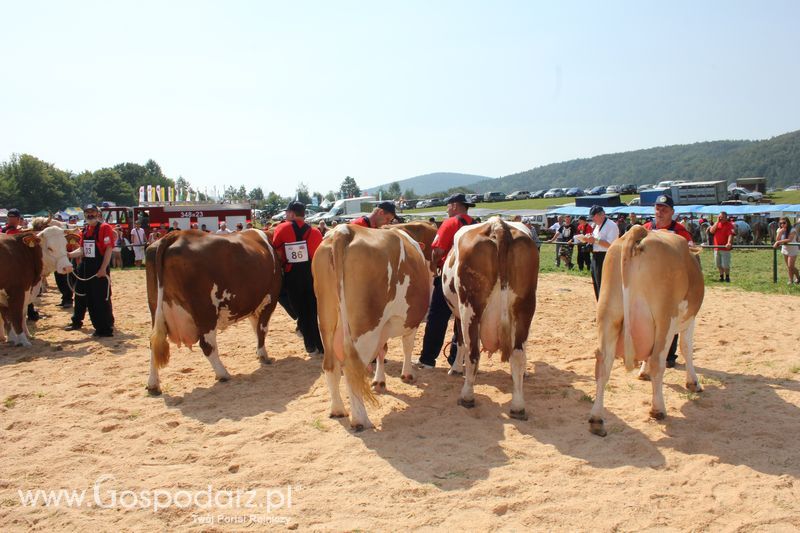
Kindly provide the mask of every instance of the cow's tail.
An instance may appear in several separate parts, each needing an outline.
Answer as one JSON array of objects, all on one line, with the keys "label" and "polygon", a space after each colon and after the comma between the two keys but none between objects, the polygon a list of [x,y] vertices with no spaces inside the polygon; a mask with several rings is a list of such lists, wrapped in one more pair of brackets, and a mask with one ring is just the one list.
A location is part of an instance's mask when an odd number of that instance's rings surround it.
[{"label": "cow's tail", "polygon": [[499,216],[494,222],[491,229],[493,240],[497,243],[498,258],[498,274],[500,286],[500,327],[499,336],[502,358],[504,362],[510,357],[514,342],[513,334],[515,329],[512,323],[512,314],[509,309],[510,275],[511,266],[510,257],[510,250],[512,243],[512,236],[509,226]]},{"label": "cow's tail", "polygon": [[150,337],[150,344],[152,353],[156,368],[162,368],[168,364],[170,357],[170,349],[169,342],[167,338],[168,333],[168,329],[163,309],[164,279],[163,270],[165,254],[168,248],[170,243],[165,241],[170,237],[167,235],[157,248],[155,264],[155,274],[157,290],[157,301],[152,330]]},{"label": "cow's tail", "polygon": [[635,225],[627,232],[622,239],[623,245],[622,252],[621,269],[623,304],[623,331],[624,361],[626,369],[630,371],[634,368],[635,362],[635,353],[631,331],[631,323],[632,317],[630,295],[630,282],[632,275],[631,269],[633,269],[634,257],[639,254],[642,250],[640,246],[641,241],[648,235],[648,231],[640,225]]},{"label": "cow's tail", "polygon": [[344,356],[344,372],[349,386],[355,394],[361,396],[364,401],[376,406],[378,402],[371,388],[366,367],[359,357],[357,350],[352,341],[352,337],[349,326],[345,296],[344,273],[345,258],[348,247],[353,240],[354,234],[347,226],[341,226],[345,229],[335,231],[331,249],[331,266],[336,274],[337,291],[339,310],[339,319],[341,323],[343,340]]}]

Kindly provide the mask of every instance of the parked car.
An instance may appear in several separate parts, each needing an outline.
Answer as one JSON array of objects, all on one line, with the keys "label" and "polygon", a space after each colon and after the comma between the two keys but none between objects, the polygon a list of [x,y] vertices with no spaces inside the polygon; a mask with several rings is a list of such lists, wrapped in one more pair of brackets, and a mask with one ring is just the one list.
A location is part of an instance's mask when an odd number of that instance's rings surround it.
[{"label": "parked car", "polygon": [[784,191],[795,191],[800,190],[800,184],[794,184],[796,185],[792,185],[785,188]]},{"label": "parked car", "polygon": [[621,193],[620,186],[615,185],[611,185],[606,188],[605,194],[617,194]]},{"label": "parked car", "polygon": [[544,194],[544,198],[556,198],[563,197],[564,195],[564,191],[560,188],[553,188],[549,190]]},{"label": "parked car", "polygon": [[569,197],[573,197],[582,196],[585,194],[583,190],[577,187],[572,187],[574,188],[570,188],[566,191],[565,196]]},{"label": "parked car", "polygon": [[636,185],[632,184],[623,184],[620,189],[622,194],[634,194],[638,191]]},{"label": "parked car", "polygon": [[426,199],[418,202],[416,206],[418,208],[426,208],[445,205],[444,204],[443,200],[439,198],[434,198],[430,199]]},{"label": "parked car", "polygon": [[538,190],[531,194],[529,198],[536,199],[543,198],[545,193],[548,191],[544,189],[540,190]]},{"label": "parked car", "polygon": [[590,195],[596,195],[605,194],[606,190],[606,186],[597,186],[592,188],[589,192]]},{"label": "parked car", "polygon": [[629,206],[639,206],[641,205],[639,197],[634,197],[636,198],[631,199],[628,203]]},{"label": "parked car", "polygon": [[483,200],[483,195],[477,194],[467,194],[466,197],[467,201],[471,203],[475,203],[479,202]]},{"label": "parked car", "polygon": [[745,201],[749,203],[761,201],[763,197],[763,193],[756,191],[752,191],[739,187],[729,190],[729,199],[736,200]]},{"label": "parked car", "polygon": [[641,193],[643,191],[648,190],[653,188],[653,184],[642,184],[636,188],[636,192],[639,193]]},{"label": "parked car", "polygon": [[515,191],[505,197],[506,200],[515,200],[528,199],[530,196],[530,191],[521,190],[519,191]]},{"label": "parked car", "polygon": [[501,192],[488,192],[484,194],[484,202],[491,202],[502,201],[506,199],[506,195]]}]

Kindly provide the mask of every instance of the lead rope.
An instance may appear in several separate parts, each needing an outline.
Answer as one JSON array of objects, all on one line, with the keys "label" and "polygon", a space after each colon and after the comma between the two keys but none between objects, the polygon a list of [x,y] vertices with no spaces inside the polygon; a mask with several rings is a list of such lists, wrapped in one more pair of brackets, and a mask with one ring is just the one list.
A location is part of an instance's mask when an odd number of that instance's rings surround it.
[{"label": "lead rope", "polygon": [[[73,298],[75,294],[76,295],[84,297],[87,295],[79,293],[76,289],[77,284],[73,285],[69,282],[70,278],[68,278],[68,284],[73,294]],[[79,277],[74,271],[70,274],[80,281],[87,282],[98,276],[95,274],[86,279]],[[107,281],[107,295],[105,301],[110,301],[111,285],[111,281],[110,277],[106,277]]]}]

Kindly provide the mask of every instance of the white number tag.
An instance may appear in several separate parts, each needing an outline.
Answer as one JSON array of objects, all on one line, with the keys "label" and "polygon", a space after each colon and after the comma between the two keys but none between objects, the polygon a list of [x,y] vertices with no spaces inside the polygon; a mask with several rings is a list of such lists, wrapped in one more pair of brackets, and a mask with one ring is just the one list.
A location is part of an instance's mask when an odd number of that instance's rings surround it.
[{"label": "white number tag", "polygon": [[285,246],[285,252],[288,263],[301,263],[306,262],[309,260],[307,244],[306,241],[296,241],[298,242],[286,243]]},{"label": "white number tag", "polygon": [[83,244],[83,253],[84,257],[91,258],[96,258],[96,243],[93,241],[84,241]]}]

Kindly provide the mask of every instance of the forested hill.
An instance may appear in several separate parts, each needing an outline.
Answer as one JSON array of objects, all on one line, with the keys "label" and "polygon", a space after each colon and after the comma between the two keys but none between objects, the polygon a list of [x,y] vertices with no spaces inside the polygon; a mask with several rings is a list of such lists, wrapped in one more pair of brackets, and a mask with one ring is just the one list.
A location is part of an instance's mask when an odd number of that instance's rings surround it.
[{"label": "forested hill", "polygon": [[[481,181],[492,179],[485,176],[458,173],[438,172],[405,179],[396,181],[402,191],[412,190],[417,194],[429,194],[436,191],[443,191],[454,187],[463,186],[469,186],[471,189],[471,184]],[[374,195],[380,188],[387,189],[390,187],[391,183],[365,188],[364,191]]]},{"label": "forested hill", "polygon": [[603,155],[590,158],[551,164],[501,178],[485,180],[469,186],[477,192],[527,190],[531,191],[553,187],[587,187],[601,185],[629,183],[641,184],[673,179],[697,181],[724,179],[731,182],[744,177],[767,177],[769,187],[783,187],[800,182],[800,130],[766,140],[758,141],[718,141],[660,147],[621,153]]}]

